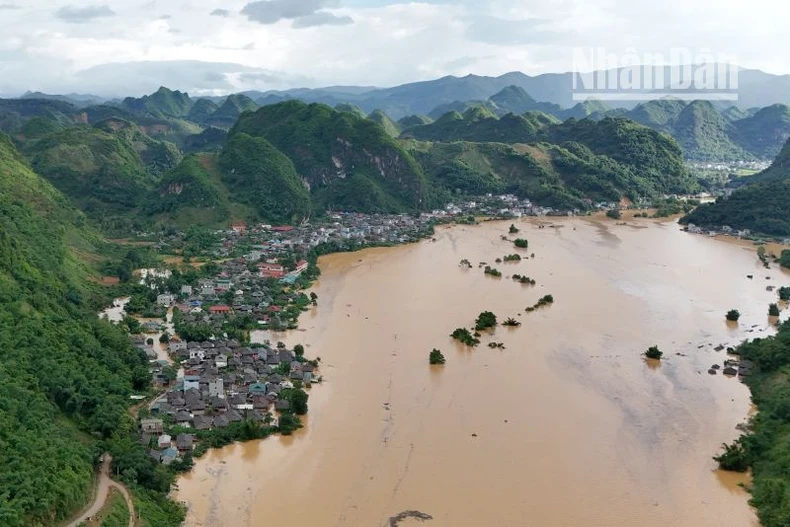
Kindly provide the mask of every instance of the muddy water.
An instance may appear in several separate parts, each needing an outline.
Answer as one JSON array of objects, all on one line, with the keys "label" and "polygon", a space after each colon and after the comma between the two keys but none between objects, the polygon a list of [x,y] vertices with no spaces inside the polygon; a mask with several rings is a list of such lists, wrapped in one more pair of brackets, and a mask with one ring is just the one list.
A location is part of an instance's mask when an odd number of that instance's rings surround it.
[{"label": "muddy water", "polygon": [[[501,239],[509,224],[496,223],[439,230],[434,242],[322,258],[322,278],[315,288],[320,306],[301,318],[302,331],[287,334],[288,344],[305,343],[311,355],[322,356],[325,384],[312,388],[306,428],[293,437],[236,445],[208,453],[180,483],[176,497],[189,505],[188,526],[379,526],[401,511],[417,510],[434,516],[427,526],[748,526],[757,524],[736,476],[717,472],[711,457],[721,443],[732,439],[749,411],[749,392],[736,380],[706,374],[710,365],[726,357],[712,348],[768,333],[767,304],[775,298],[765,285],[789,281],[778,269],[763,271],[752,249],[680,232],[675,224],[640,220],[640,228],[593,220],[566,220],[560,228],[538,228],[538,222],[518,222],[536,257],[522,262],[496,265],[506,276],[525,273],[538,281],[534,288],[486,276],[476,265],[515,251]],[[519,328],[500,327],[474,351],[460,346],[447,336],[456,327],[470,325],[481,310],[493,310],[501,319],[521,313]],[[647,364],[639,353],[655,343],[666,353],[661,365]],[[523,309],[550,292],[556,304],[527,315]],[[440,347],[448,361],[442,368],[428,366],[428,351]],[[739,326],[727,326],[723,314],[736,306],[743,314]],[[505,343],[506,350],[491,350],[485,345],[492,340]],[[473,270],[458,267],[462,257],[474,262]]]}]

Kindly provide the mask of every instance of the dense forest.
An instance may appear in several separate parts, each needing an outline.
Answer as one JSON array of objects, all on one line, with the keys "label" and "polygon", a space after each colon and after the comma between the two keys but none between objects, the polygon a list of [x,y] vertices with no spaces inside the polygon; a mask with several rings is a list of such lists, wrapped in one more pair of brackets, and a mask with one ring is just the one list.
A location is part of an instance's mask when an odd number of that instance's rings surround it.
[{"label": "dense forest", "polygon": [[733,444],[726,447],[724,453],[717,459],[724,468],[743,471],[750,467],[753,471],[752,498],[751,503],[757,508],[759,520],[764,527],[782,527],[790,525],[790,447],[790,385],[787,378],[790,373],[790,322],[785,322],[775,336],[742,344],[736,351],[742,359],[752,361],[755,366],[754,374],[745,378],[754,402],[760,409],[751,421],[748,432]]},{"label": "dense forest", "polygon": [[149,379],[145,357],[131,346],[126,334],[95,316],[98,298],[88,280],[89,272],[74,252],[99,251],[101,240],[84,227],[84,217],[70,206],[62,195],[28,168],[7,137],[0,134],[0,497],[0,525],[51,525],[86,503],[91,493],[93,468],[99,451],[98,442],[113,437],[127,414],[130,393],[146,389]]}]

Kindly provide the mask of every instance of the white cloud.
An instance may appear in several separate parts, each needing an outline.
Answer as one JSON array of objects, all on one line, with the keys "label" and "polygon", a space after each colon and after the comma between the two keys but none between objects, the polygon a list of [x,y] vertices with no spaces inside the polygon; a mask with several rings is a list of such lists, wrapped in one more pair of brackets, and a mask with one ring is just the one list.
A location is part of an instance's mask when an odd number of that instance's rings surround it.
[{"label": "white cloud", "polygon": [[[2,8],[3,30],[0,34],[0,94],[18,94],[28,90],[89,92],[103,90],[102,95],[139,94],[149,86],[163,84],[183,90],[230,90],[253,86],[257,88],[349,84],[384,86],[448,75],[482,74],[495,75],[518,69],[530,74],[571,69],[574,47],[603,47],[612,53],[666,51],[675,46],[731,53],[746,67],[759,67],[775,73],[790,72],[790,43],[786,38],[786,21],[790,16],[790,4],[766,0],[752,0],[748,5],[732,0],[670,0],[650,3],[621,0],[559,0],[413,1],[405,0],[227,0],[213,2],[189,0],[116,0],[91,4],[75,0],[6,0]],[[185,61],[213,62],[194,75],[182,68],[146,66],[135,71],[143,77],[123,76],[128,85],[98,77],[102,71],[121,76],[124,68],[95,69],[109,63],[181,63]],[[215,64],[233,64],[232,72]]]}]

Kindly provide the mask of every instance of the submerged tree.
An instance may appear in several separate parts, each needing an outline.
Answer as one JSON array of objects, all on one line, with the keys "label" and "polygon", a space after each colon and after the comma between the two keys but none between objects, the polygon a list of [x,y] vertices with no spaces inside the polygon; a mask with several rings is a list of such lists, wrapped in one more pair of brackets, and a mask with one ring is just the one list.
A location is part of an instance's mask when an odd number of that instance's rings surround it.
[{"label": "submerged tree", "polygon": [[652,346],[644,353],[647,358],[652,359],[660,360],[663,356],[663,352],[659,350],[660,349],[656,346]]},{"label": "submerged tree", "polygon": [[429,355],[429,362],[431,365],[444,364],[446,360],[441,351],[437,349],[433,349]]},{"label": "submerged tree", "polygon": [[733,309],[729,311],[728,311],[726,315],[726,319],[729,321],[738,321],[741,315],[739,311],[737,309]]},{"label": "submerged tree", "polygon": [[519,230],[514,224],[511,224],[510,228],[509,226],[509,233],[511,234],[515,234],[519,232]]},{"label": "submerged tree", "polygon": [[768,314],[773,317],[777,317],[780,315],[780,311],[778,306],[776,303],[773,303],[769,304],[769,309]]},{"label": "submerged tree", "polygon": [[497,325],[497,319],[495,314],[489,311],[481,312],[476,321],[475,328],[478,332],[479,331],[494,327]]},{"label": "submerged tree", "polygon": [[528,248],[528,240],[520,238],[516,239],[513,243],[514,243],[515,247],[524,249]]}]

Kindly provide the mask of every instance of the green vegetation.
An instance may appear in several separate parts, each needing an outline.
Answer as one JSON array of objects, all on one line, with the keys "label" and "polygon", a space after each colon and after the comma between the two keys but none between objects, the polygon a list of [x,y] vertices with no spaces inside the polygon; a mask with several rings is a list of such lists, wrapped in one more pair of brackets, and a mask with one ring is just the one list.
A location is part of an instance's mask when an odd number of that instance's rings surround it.
[{"label": "green vegetation", "polygon": [[155,117],[165,118],[168,117],[180,117],[187,116],[191,107],[192,103],[188,95],[177,90],[173,91],[165,87],[160,87],[155,93],[138,98],[127,97],[123,102],[123,107],[135,112],[146,114]]},{"label": "green vegetation", "polygon": [[123,331],[95,317],[100,298],[88,279],[90,273],[75,253],[96,253],[103,242],[83,227],[84,219],[59,192],[27,168],[8,138],[0,134],[0,243],[0,401],[0,450],[3,458],[0,469],[4,497],[0,503],[0,515],[4,526],[49,525],[62,519],[88,502],[93,482],[93,466],[102,447],[99,442],[116,434],[126,416],[130,393],[146,391],[149,380],[145,356],[133,348]]},{"label": "green vegetation", "polygon": [[728,311],[725,316],[725,318],[729,321],[738,321],[741,315],[739,311],[735,309]]},{"label": "green vegetation", "polygon": [[768,312],[769,316],[776,317],[780,316],[780,311],[778,305],[775,303],[771,303],[770,305],[769,303],[769,308]]},{"label": "green vegetation", "polygon": [[429,355],[429,363],[432,365],[444,364],[447,361],[441,351],[437,349],[433,349]]},{"label": "green vegetation", "polygon": [[308,190],[300,179],[291,161],[263,138],[250,136],[243,133],[235,133],[228,142],[219,159],[219,166],[222,171],[222,177],[234,200],[255,207],[260,217],[276,222],[289,223],[308,217],[310,210],[310,199]]},{"label": "green vegetation", "polygon": [[405,150],[376,123],[351,113],[338,111],[321,104],[306,104],[296,101],[288,101],[243,114],[231,131],[231,136],[242,134],[264,139],[290,159],[299,175],[306,180],[312,190],[315,203],[319,207],[368,212],[399,212],[417,209],[428,196],[428,184],[421,168]]},{"label": "green vegetation", "polygon": [[513,224],[511,224],[509,228],[509,234],[515,234],[519,232],[519,229]]},{"label": "green vegetation", "polygon": [[497,324],[497,318],[495,314],[489,311],[481,312],[476,320],[475,327],[475,331],[480,331],[491,328],[495,327]]},{"label": "green vegetation", "polygon": [[551,294],[547,294],[542,297],[532,306],[526,308],[526,312],[532,312],[542,307],[553,304],[554,300],[553,296]]},{"label": "green vegetation", "polygon": [[[185,207],[191,207],[211,209],[220,206],[220,193],[207,170],[197,155],[189,155],[175,168],[164,175],[156,192],[151,194],[145,206],[146,213],[153,214],[165,212],[172,214]],[[225,210],[221,216],[227,218],[229,211]]]},{"label": "green vegetation", "polygon": [[512,254],[504,256],[504,262],[517,262],[522,260],[522,257],[518,254]]},{"label": "green vegetation", "polygon": [[521,284],[534,285],[536,284],[536,281],[527,276],[523,276],[519,274],[515,274],[512,276],[512,280],[520,282]]},{"label": "green vegetation", "polygon": [[663,357],[663,352],[659,350],[660,349],[656,346],[652,346],[648,348],[648,349],[644,354],[647,358],[652,359],[659,360]]},{"label": "green vegetation", "polygon": [[521,322],[520,322],[515,319],[511,317],[509,317],[501,324],[504,326],[513,327],[517,327],[521,325]]},{"label": "green vegetation", "polygon": [[790,268],[790,250],[783,250],[780,255],[779,264],[780,262],[781,267],[788,268]]},{"label": "green vegetation", "polygon": [[455,339],[468,346],[474,347],[480,344],[480,340],[471,333],[468,329],[464,328],[456,328],[450,336]]},{"label": "green vegetation", "polygon": [[618,220],[621,219],[622,215],[619,209],[611,209],[606,212],[606,216],[612,219]]},{"label": "green vegetation", "polygon": [[790,502],[786,499],[790,492],[790,479],[786,464],[790,456],[790,444],[787,440],[790,435],[790,344],[790,323],[783,323],[776,336],[743,343],[734,351],[740,355],[742,366],[745,360],[751,362],[752,374],[742,377],[752,392],[752,399],[759,411],[750,421],[747,433],[730,445],[724,445],[724,452],[715,458],[725,470],[744,471],[751,467],[753,475],[751,490],[752,498],[750,502],[756,509],[761,524],[765,527],[783,527],[790,521]]},{"label": "green vegetation", "polygon": [[778,289],[778,295],[780,300],[785,302],[790,301],[790,287],[784,286],[783,286]]},{"label": "green vegetation", "polygon": [[487,265],[484,269],[484,274],[496,277],[501,277],[502,273],[497,269]]},{"label": "green vegetation", "polygon": [[125,499],[121,493],[115,489],[111,489],[109,497],[104,508],[99,514],[101,521],[101,527],[126,527],[129,523],[130,512]]},{"label": "green vegetation", "polygon": [[399,136],[401,132],[400,125],[394,122],[387,114],[380,110],[376,110],[367,116],[368,119],[376,123],[391,137],[395,138]]},{"label": "green vegetation", "polygon": [[514,246],[518,248],[527,249],[529,245],[528,240],[520,238],[514,240]]}]

